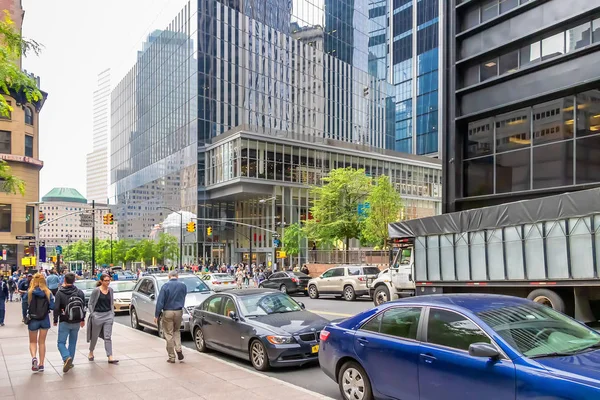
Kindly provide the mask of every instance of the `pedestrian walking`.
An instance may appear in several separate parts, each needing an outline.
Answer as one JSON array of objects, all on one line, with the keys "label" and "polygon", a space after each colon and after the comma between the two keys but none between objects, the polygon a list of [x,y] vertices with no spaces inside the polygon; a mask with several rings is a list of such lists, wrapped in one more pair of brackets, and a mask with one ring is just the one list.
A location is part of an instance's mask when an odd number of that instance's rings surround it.
[{"label": "pedestrian walking", "polygon": [[6,302],[8,302],[9,296],[9,290],[7,281],[3,278],[0,282],[0,326],[4,326],[5,316],[5,312]]},{"label": "pedestrian walking", "polygon": [[88,344],[90,342],[88,360],[94,362],[94,351],[99,337],[102,337],[109,364],[115,364],[119,361],[113,358],[112,349],[112,331],[114,320],[114,305],[113,290],[109,285],[111,280],[108,274],[102,273],[96,287],[91,294],[88,305],[89,317],[88,315],[87,338]]},{"label": "pedestrian walking", "polygon": [[242,289],[243,287],[243,285],[245,274],[241,267],[238,267],[238,269],[236,273],[237,289]]},{"label": "pedestrian walking", "polygon": [[64,278],[64,284],[58,291],[55,300],[55,305],[53,311],[53,318],[54,326],[58,326],[58,331],[57,346],[63,361],[63,373],[67,373],[72,368],[76,350],[76,346],[78,338],[79,330],[85,326],[85,296],[83,291],[74,286],[76,278],[74,273],[67,273]]},{"label": "pedestrian walking", "polygon": [[18,284],[18,293],[21,295],[23,323],[27,324],[26,319],[27,315],[28,303],[27,298],[28,300],[28,292],[33,276],[32,274],[28,274],[28,275],[20,280]]},{"label": "pedestrian walking", "polygon": [[159,293],[156,305],[154,323],[158,326],[158,319],[161,317],[162,328],[166,342],[166,349],[169,357],[167,362],[171,363],[175,363],[175,353],[181,362],[184,358],[181,346],[181,338],[180,329],[187,290],[187,286],[182,282],[178,280],[178,270],[169,271],[169,281],[163,285]]},{"label": "pedestrian walking", "polygon": [[[50,320],[49,313],[54,307],[54,298],[47,286],[45,278],[42,274],[36,273],[31,279],[26,297],[21,300],[27,305],[25,321],[28,326],[29,334],[29,342],[30,354],[32,358],[31,370],[35,372],[38,371],[43,372],[46,352],[46,340],[48,329],[50,329]],[[39,353],[39,359],[36,357]]]},{"label": "pedestrian walking", "polygon": [[52,270],[46,280],[48,287],[54,296],[56,296],[59,286],[59,278],[57,274],[56,275],[56,271]]},{"label": "pedestrian walking", "polygon": [[10,276],[7,283],[8,285],[9,297],[9,301],[11,302],[13,301],[13,297],[16,290],[16,285],[17,287],[15,280],[13,276]]}]

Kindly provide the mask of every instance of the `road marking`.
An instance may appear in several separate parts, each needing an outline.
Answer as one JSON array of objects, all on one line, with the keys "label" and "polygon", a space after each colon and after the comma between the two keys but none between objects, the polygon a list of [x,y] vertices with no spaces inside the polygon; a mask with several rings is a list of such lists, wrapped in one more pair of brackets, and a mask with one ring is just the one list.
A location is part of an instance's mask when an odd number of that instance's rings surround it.
[{"label": "road marking", "polygon": [[339,313],[335,312],[324,311],[314,310],[309,310],[312,312],[318,314],[330,315],[335,316],[348,317],[352,317],[354,314]]}]

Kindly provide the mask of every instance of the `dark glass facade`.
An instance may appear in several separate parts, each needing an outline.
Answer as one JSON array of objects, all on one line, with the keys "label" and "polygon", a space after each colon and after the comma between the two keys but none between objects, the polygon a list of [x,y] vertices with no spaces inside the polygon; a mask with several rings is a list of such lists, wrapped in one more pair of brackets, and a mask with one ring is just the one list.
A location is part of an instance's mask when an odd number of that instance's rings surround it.
[{"label": "dark glass facade", "polygon": [[391,27],[393,41],[391,47],[392,79],[396,88],[395,97],[396,110],[395,115],[395,150],[422,155],[432,155],[437,156],[440,139],[439,83],[440,4],[440,0],[394,0]]},{"label": "dark glass facade", "polygon": [[[111,189],[119,220],[120,237],[148,237],[149,233],[162,229],[165,220],[174,221],[173,212],[181,212],[185,222],[198,217],[198,231],[185,237],[184,261],[197,258],[236,261],[248,255],[250,246],[261,262],[272,253],[272,233],[278,229],[277,221],[292,223],[309,217],[309,190],[334,165],[364,165],[375,176],[394,171],[398,190],[407,195],[406,203],[415,210],[414,215],[436,214],[439,210],[441,190],[440,162],[414,156],[401,156],[394,151],[394,91],[388,77],[386,1],[360,2],[353,0],[325,0],[319,6],[310,1],[268,0],[223,1],[206,0],[189,3],[166,29],[152,33],[139,53],[137,64],[112,92]],[[253,231],[224,221],[239,218],[261,228]],[[213,227],[213,236],[205,235],[207,226]]]},{"label": "dark glass facade", "polygon": [[557,0],[541,2],[520,0],[510,1],[491,0],[482,2],[449,2],[444,8],[449,20],[443,32],[448,41],[446,45],[447,73],[442,77],[448,81],[445,105],[447,138],[444,148],[445,188],[445,211],[449,212],[598,186],[600,177],[595,156],[600,136],[600,78],[595,67],[600,59],[600,6],[597,1],[575,0],[567,3]]}]

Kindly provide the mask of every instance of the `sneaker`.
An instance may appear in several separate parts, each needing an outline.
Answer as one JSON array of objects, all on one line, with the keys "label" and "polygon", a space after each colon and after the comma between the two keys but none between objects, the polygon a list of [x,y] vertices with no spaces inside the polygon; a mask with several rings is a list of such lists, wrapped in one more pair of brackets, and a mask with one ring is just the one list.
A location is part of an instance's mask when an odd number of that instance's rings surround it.
[{"label": "sneaker", "polygon": [[39,365],[38,367],[38,371],[40,372],[44,372],[44,367],[43,365]]},{"label": "sneaker", "polygon": [[182,351],[177,351],[179,352],[175,352],[177,353],[177,357],[179,361],[182,361],[184,359],[184,355]]},{"label": "sneaker", "polygon": [[5,326],[5,324],[4,323],[0,323],[0,326]]},{"label": "sneaker", "polygon": [[38,363],[38,361],[36,357],[32,358],[32,368],[31,366],[32,371],[37,372],[39,368]]},{"label": "sneaker", "polygon": [[71,357],[69,357],[64,361],[63,368],[63,373],[67,373],[71,368],[73,361]]},{"label": "sneaker", "polygon": [[167,362],[170,363],[174,364],[175,362],[175,360],[173,359],[168,359]]}]

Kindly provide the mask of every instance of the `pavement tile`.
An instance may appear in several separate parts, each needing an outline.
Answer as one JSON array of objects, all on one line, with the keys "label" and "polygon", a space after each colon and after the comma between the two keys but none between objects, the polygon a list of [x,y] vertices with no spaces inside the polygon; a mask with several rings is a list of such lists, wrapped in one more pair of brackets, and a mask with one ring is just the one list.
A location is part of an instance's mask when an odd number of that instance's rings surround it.
[{"label": "pavement tile", "polygon": [[229,381],[245,379],[257,378],[257,375],[250,372],[239,369],[228,371],[224,373],[218,373],[212,374],[221,378],[225,378]]},{"label": "pavement tile", "polygon": [[272,385],[254,388],[249,390],[253,393],[268,399],[280,399],[284,396],[286,400],[303,400],[307,398],[307,397],[315,399],[311,394],[294,388],[286,385],[279,384],[277,385]]},{"label": "pavement tile", "polygon": [[186,364],[170,364],[165,361],[164,363],[166,367],[162,367],[160,366],[154,370],[160,374],[165,377],[175,377],[179,376],[183,374],[191,374],[200,375],[204,373],[204,372],[197,369],[191,366],[187,366]]},{"label": "pavement tile", "polygon": [[123,371],[123,373],[114,376],[118,381],[123,383],[128,382],[153,379],[159,379],[164,377],[156,372],[152,371],[149,372],[129,373],[127,371]]},{"label": "pavement tile", "polygon": [[140,398],[147,400],[182,400],[187,399],[198,398],[197,394],[194,393],[182,387],[172,385],[169,387],[163,387],[157,388],[150,390],[146,390],[135,392]]},{"label": "pavement tile", "polygon": [[76,389],[71,389],[79,399],[92,400],[111,400],[128,398],[135,399],[139,399],[139,396],[135,395],[130,389],[125,386],[120,384],[118,385],[111,384],[109,385],[101,385],[90,388],[85,387]]},{"label": "pavement tile", "polygon": [[245,389],[250,389],[263,387],[270,386],[281,386],[277,381],[261,377],[255,376],[251,378],[239,379],[231,379],[233,380],[228,379],[229,383],[239,386]]},{"label": "pavement tile", "polygon": [[171,386],[172,384],[172,380],[165,378],[160,378],[156,379],[142,379],[135,381],[124,382],[124,386],[133,392],[137,392],[145,390],[149,390],[157,388]]},{"label": "pavement tile", "polygon": [[1,399],[6,396],[13,396],[14,394],[13,390],[11,386],[2,386],[4,387],[0,387],[0,399]]},{"label": "pavement tile", "polygon": [[[265,398],[255,394],[249,392],[245,390],[235,390],[237,391],[225,392],[208,392],[201,395],[207,400],[265,400]],[[266,399],[271,400],[281,400],[282,396],[280,395],[277,397],[266,398]],[[284,397],[287,399],[287,396]]]}]

